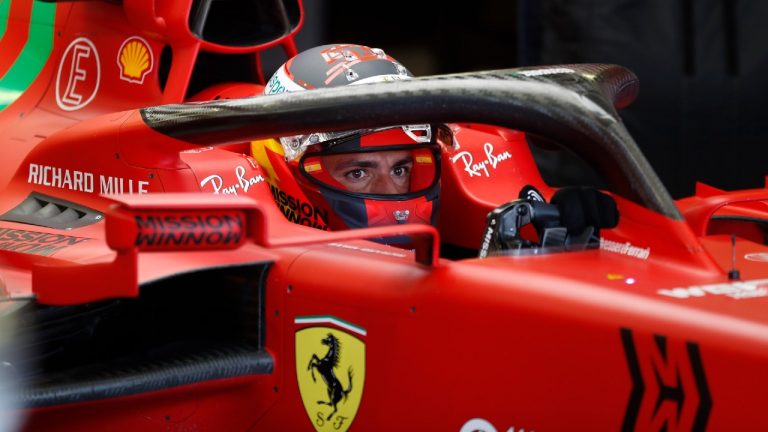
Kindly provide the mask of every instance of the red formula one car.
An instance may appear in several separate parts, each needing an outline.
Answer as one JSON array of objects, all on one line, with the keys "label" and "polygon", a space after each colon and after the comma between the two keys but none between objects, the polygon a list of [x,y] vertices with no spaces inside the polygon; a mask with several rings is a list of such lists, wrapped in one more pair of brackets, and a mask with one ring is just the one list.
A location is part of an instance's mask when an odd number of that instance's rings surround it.
[{"label": "red formula one car", "polygon": [[[615,65],[568,65],[463,74],[263,96],[262,52],[276,46],[292,57],[303,11],[301,1],[124,0],[120,2],[54,2],[7,0],[0,2],[1,159],[0,242],[3,323],[2,394],[4,426],[38,430],[454,430],[458,431],[629,430],[767,430],[768,418],[761,411],[768,401],[768,265],[766,189],[728,193],[701,186],[698,196],[674,203],[621,123],[615,109],[630,104],[639,89],[635,75]],[[421,123],[434,125],[440,148],[440,212],[437,226],[413,224],[327,231],[323,214],[293,191],[280,189],[250,142],[278,136]],[[570,185],[568,173],[548,168],[547,161],[571,156],[593,173]]]}]

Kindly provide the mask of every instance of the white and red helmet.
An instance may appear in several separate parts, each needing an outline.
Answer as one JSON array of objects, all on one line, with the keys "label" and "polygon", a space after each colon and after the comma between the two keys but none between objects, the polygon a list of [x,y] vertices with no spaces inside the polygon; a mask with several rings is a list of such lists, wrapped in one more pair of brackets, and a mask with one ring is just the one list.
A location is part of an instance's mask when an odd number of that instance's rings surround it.
[{"label": "white and red helmet", "polygon": [[[387,225],[401,223],[435,223],[439,200],[440,152],[430,125],[399,125],[377,128],[340,132],[319,132],[280,138],[282,158],[270,157],[271,171],[284,174],[273,176],[273,196],[281,205],[281,194],[294,197],[296,201],[309,200],[315,214],[323,215],[328,228],[333,230]],[[316,47],[299,54],[283,64],[267,83],[265,95],[347,85],[361,85],[367,83],[411,79],[412,75],[405,67],[379,49],[353,44],[335,44]],[[299,223],[299,218],[291,216],[286,212],[289,218]],[[381,172],[389,173],[385,179]]]}]

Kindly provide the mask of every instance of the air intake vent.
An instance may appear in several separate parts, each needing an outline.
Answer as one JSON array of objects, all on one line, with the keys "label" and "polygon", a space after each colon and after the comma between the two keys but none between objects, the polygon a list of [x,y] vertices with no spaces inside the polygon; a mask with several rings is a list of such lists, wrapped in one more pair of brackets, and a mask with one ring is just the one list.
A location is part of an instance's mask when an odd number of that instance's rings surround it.
[{"label": "air intake vent", "polygon": [[103,214],[89,208],[60,199],[33,192],[26,199],[13,209],[0,216],[0,220],[10,221],[58,229],[64,229],[77,228],[95,223],[103,219]]}]

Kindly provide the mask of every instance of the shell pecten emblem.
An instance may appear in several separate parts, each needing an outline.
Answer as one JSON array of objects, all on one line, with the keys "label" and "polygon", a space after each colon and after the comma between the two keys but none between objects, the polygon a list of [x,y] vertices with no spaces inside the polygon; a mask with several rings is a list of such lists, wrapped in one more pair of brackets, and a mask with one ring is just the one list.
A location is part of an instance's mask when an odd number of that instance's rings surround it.
[{"label": "shell pecten emblem", "polygon": [[152,51],[147,41],[137,35],[124,40],[118,52],[117,62],[120,69],[120,79],[133,83],[143,84],[145,76],[152,70],[154,63],[154,59]]},{"label": "shell pecten emblem", "polygon": [[297,380],[303,404],[310,421],[317,432],[332,431],[347,431],[352,424],[362,400],[366,369],[364,336],[367,334],[363,328],[331,316],[314,316],[312,317],[297,317],[294,322],[301,326],[295,333],[296,361]]}]

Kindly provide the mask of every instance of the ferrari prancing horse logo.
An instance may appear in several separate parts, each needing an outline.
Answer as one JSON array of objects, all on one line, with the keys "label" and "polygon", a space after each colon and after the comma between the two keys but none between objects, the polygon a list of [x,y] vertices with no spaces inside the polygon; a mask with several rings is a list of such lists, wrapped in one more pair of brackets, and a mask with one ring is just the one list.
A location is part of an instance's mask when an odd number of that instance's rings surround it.
[{"label": "ferrari prancing horse logo", "polygon": [[317,431],[345,431],[350,427],[361,402],[365,377],[365,343],[355,335],[337,328],[341,327],[361,336],[365,336],[365,330],[333,317],[303,317],[294,319],[296,324],[309,324],[328,323],[336,326],[314,326],[302,328],[296,331],[296,371],[298,384],[303,404],[311,422]]}]

